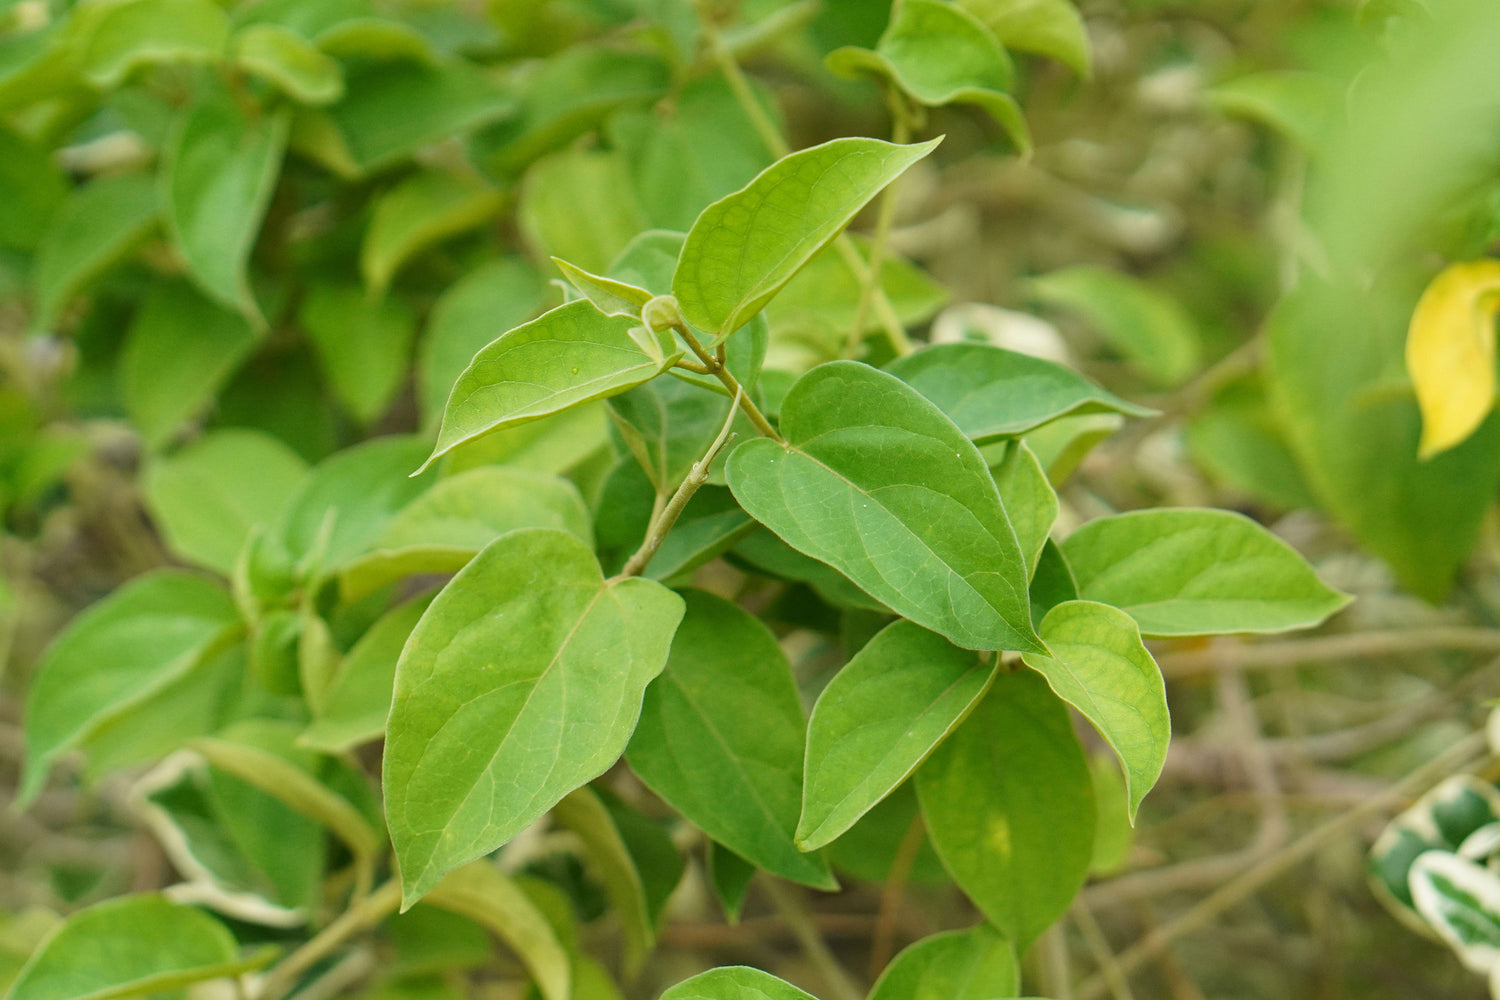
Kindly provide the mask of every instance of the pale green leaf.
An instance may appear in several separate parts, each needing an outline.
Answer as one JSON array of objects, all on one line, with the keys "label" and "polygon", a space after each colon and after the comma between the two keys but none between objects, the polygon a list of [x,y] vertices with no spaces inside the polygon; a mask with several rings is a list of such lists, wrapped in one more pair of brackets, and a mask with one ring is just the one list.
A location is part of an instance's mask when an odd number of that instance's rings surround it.
[{"label": "pale green leaf", "polygon": [[660,1000],[817,1000],[811,995],[768,973],[746,966],[731,966],[712,969],[673,986],[661,995]]},{"label": "pale green leaf", "polygon": [[567,954],[545,916],[520,888],[488,862],[475,861],[452,872],[434,887],[427,897],[427,903],[472,919],[493,932],[520,958],[540,990],[544,1000],[571,1000],[571,964]]},{"label": "pale green leaf", "polygon": [[1031,289],[1044,303],[1082,315],[1106,340],[1109,344],[1151,380],[1166,386],[1179,384],[1199,368],[1201,352],[1200,336],[1192,318],[1175,299],[1135,278],[1119,272],[1091,266],[1079,266],[1052,272],[1031,281]]},{"label": "pale green leaf", "polygon": [[1160,508],[1095,519],[1069,535],[1061,545],[1083,599],[1112,605],[1132,615],[1146,636],[1182,636],[1250,632],[1275,632],[1315,626],[1348,603],[1349,598],[1325,585],[1294,549],[1248,518],[1231,511],[1192,508]]},{"label": "pale green leaf", "polygon": [[25,803],[38,793],[53,759],[118,713],[152,696],[194,667],[239,621],[230,596],[204,576],[164,569],[133,580],[74,619],[46,651],[38,665],[28,693],[25,730],[27,751],[20,796]]},{"label": "pale green leaf", "polygon": [[7,1000],[107,1000],[165,992],[208,980],[232,977],[266,964],[276,953],[264,951],[247,960],[240,960],[234,938],[223,924],[193,907],[176,904],[155,893],[115,898],[75,913],[55,929],[34,953],[6,995]]},{"label": "pale green leaf", "polygon": [[1142,642],[1134,619],[1119,609],[1091,601],[1069,601],[1052,608],[1043,619],[1038,632],[1051,650],[1052,656],[1023,654],[1024,663],[1044,676],[1055,693],[1085,716],[1117,754],[1126,775],[1129,818],[1133,823],[1141,800],[1158,779],[1166,758],[1171,731],[1164,683],[1160,670]]},{"label": "pale green leaf", "polygon": [[1131,403],[1091,383],[1076,372],[1054,362],[984,344],[955,343],[931,346],[892,362],[886,369],[912,386],[946,413],[977,444],[1022,434],[1069,414],[1116,413],[1140,417],[1151,416],[1155,411]]},{"label": "pale green leaf", "polygon": [[385,412],[400,389],[407,370],[416,321],[413,312],[401,301],[392,297],[374,298],[355,285],[339,285],[311,282],[298,313],[298,322],[307,334],[328,381],[343,406],[361,423],[371,424]]},{"label": "pale green leaf", "polygon": [[1409,876],[1411,893],[1417,910],[1442,939],[1453,949],[1465,967],[1474,972],[1487,973],[1500,966],[1500,876],[1483,865],[1444,851],[1427,851],[1414,861]]},{"label": "pale green leaf", "polygon": [[1028,152],[1031,140],[1019,106],[1010,93],[1014,73],[1010,58],[986,25],[962,6],[941,0],[905,0],[894,8],[892,18],[873,50],[849,46],[834,51],[825,58],[829,69],[842,76],[873,75],[894,86],[919,103],[933,108],[959,102],[978,106],[994,118],[1020,152]]},{"label": "pale green leaf", "polygon": [[1026,947],[1068,909],[1088,873],[1094,836],[1095,814],[1089,771],[1066,708],[1038,674],[1024,671],[999,677],[969,717],[916,772],[916,786],[932,845],[960,888],[1019,950]]},{"label": "pale green leaf", "polygon": [[974,652],[957,648],[942,637],[900,619],[882,630],[845,665],[818,697],[809,726],[801,814],[795,839],[803,849],[814,849],[835,840],[911,774],[933,749],[957,726],[990,685],[993,668]]},{"label": "pale green leaf", "polygon": [[227,96],[192,103],[173,129],[164,153],[161,197],[168,231],[187,268],[189,276],[216,300],[243,313],[259,326],[264,323],[248,284],[247,263],[280,171],[291,119],[286,112],[268,112],[252,120]]},{"label": "pale green leaf", "polygon": [[766,169],[744,188],[710,205],[701,213],[688,234],[672,284],[686,321],[711,334],[714,343],[724,339],[751,319],[817,251],[837,237],[863,206],[911,165],[928,154],[940,140],[903,147],[867,138],[841,138],[789,155]]},{"label": "pale green leaf", "polygon": [[125,0],[121,2],[93,4],[82,9],[73,28],[78,33],[77,54],[81,71],[102,90],[120,86],[135,69],[159,63],[200,63],[217,61],[222,57],[228,37],[228,20],[222,9],[210,0]]},{"label": "pale green leaf", "polygon": [[1034,577],[1041,554],[1059,510],[1058,498],[1036,456],[1023,441],[1017,441],[1006,449],[1005,457],[992,469],[1007,516],[1015,531],[1030,575]]},{"label": "pale green leaf", "polygon": [[1090,871],[1095,876],[1107,876],[1116,874],[1124,867],[1129,856],[1134,834],[1127,789],[1118,763],[1110,754],[1092,753],[1089,760],[1096,808],[1096,825]]},{"label": "pale green leaf", "polygon": [[1081,17],[1071,0],[960,0],[961,5],[977,16],[1007,49],[1037,53],[1057,59],[1067,65],[1083,78],[1090,74],[1090,46]]},{"label": "pale green leaf", "polygon": [[975,447],[940,411],[895,377],[855,362],[832,362],[811,371],[790,390],[780,411],[786,446],[764,438],[742,443],[730,457],[726,476],[739,504],[793,547],[836,568],[873,597],[909,619],[970,649],[1044,651],[1029,622],[1025,562],[987,467]]},{"label": "pale green leaf", "polygon": [[380,297],[404,263],[426,248],[459,233],[481,226],[498,212],[503,199],[500,191],[473,174],[434,170],[427,170],[413,174],[374,200],[372,219],[360,251],[360,270],[371,295]]},{"label": "pale green leaf", "polygon": [[552,257],[554,263],[573,287],[602,313],[608,316],[621,316],[640,319],[642,307],[653,297],[651,292],[633,285],[591,273],[558,257]]},{"label": "pale green leaf", "polygon": [[271,525],[299,487],[309,468],[306,463],[279,440],[252,430],[233,428],[211,432],[172,455],[150,460],[141,481],[147,504],[169,548],[178,556],[228,576],[254,525]]},{"label": "pale green leaf", "polygon": [[565,259],[593,272],[602,273],[631,240],[647,226],[631,192],[627,165],[619,152],[590,149],[570,149],[548,155],[529,167],[520,191],[517,219],[529,243],[541,252]]},{"label": "pale green leaf", "polygon": [[504,534],[468,564],[430,606],[407,643],[398,666],[384,758],[384,782],[388,823],[401,868],[406,906],[416,901],[448,871],[503,844],[569,792],[602,773],[617,760],[635,726],[645,685],[662,670],[682,609],[682,601],[657,583],[636,578],[605,581],[590,550],[571,535],[548,529],[525,529]]},{"label": "pale green leaf", "polygon": [[821,856],[802,854],[793,844],[800,800],[805,721],[790,666],[771,633],[760,622],[731,603],[697,590],[686,592],[687,614],[678,630],[665,671],[648,689],[639,722],[626,754],[631,767],[654,792],[713,839],[759,867],[796,881],[828,889],[835,885]]},{"label": "pale green leaf", "polygon": [[36,326],[49,328],[72,296],[83,289],[88,282],[135,247],[156,225],[159,203],[154,179],[142,174],[123,174],[98,179],[72,192],[51,219],[38,246],[35,266],[31,277],[37,300]]},{"label": "pale green leaf", "polygon": [[332,103],[343,97],[345,84],[342,69],[337,61],[290,29],[276,24],[260,23],[245,27],[234,37],[234,61],[240,69],[273,85],[293,99],[303,104],[316,105]]},{"label": "pale green leaf", "polygon": [[968,929],[943,932],[923,938],[900,952],[885,969],[869,994],[869,1000],[989,1000],[1016,995],[1020,985],[1020,969],[1014,946],[988,924],[980,924]]},{"label": "pale green leaf", "polygon": [[1307,151],[1316,152],[1336,125],[1343,108],[1344,98],[1343,87],[1332,77],[1306,71],[1274,70],[1239,76],[1216,85],[1205,94],[1209,103],[1222,112],[1261,123],[1285,135]]},{"label": "pale green leaf", "polygon": [[605,317],[589,302],[581,300],[551,310],[538,319],[507,332],[477,354],[455,384],[446,409],[436,445],[426,464],[465,442],[594,400],[614,395],[654,378],[681,357],[670,332],[656,335],[660,361],[645,353],[630,333],[637,324],[631,318]]},{"label": "pale green leaf", "polygon": [[655,931],[648,907],[642,877],[609,810],[596,792],[586,786],[571,791],[553,807],[553,818],[560,825],[574,832],[583,843],[591,867],[603,885],[612,907],[624,929],[626,970],[637,972],[655,940]]}]

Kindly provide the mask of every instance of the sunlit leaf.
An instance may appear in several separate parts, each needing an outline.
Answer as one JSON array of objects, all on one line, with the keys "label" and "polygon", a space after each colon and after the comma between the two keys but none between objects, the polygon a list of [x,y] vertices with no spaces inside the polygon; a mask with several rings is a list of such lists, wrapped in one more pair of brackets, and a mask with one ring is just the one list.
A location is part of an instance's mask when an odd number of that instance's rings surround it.
[{"label": "sunlit leaf", "polygon": [[1406,366],[1411,375],[1422,417],[1422,434],[1418,455],[1425,459],[1457,445],[1473,434],[1494,406],[1496,391],[1495,356],[1496,318],[1500,313],[1500,260],[1486,259],[1451,265],[1433,279],[1418,302],[1410,322],[1406,346]]}]

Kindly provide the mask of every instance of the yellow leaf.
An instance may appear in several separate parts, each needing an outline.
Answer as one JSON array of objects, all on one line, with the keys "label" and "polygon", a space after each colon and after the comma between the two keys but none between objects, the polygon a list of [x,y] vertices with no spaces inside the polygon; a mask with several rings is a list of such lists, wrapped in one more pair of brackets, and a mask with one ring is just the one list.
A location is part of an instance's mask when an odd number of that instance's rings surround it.
[{"label": "yellow leaf", "polygon": [[1495,354],[1496,346],[1495,318],[1500,309],[1500,260],[1484,259],[1451,265],[1433,279],[1418,302],[1409,327],[1406,348],[1406,364],[1413,381],[1422,418],[1419,458],[1427,459],[1464,441],[1478,428],[1494,405],[1496,390]]}]

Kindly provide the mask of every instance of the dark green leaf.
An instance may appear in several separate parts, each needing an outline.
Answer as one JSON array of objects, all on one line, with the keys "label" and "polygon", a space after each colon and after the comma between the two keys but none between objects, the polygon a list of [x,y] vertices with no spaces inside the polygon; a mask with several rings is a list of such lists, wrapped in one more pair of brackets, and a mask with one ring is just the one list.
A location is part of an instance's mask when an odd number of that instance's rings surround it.
[{"label": "dark green leaf", "polygon": [[0,189],[6,192],[6,211],[0,215],[0,246],[30,251],[48,236],[53,215],[69,194],[69,183],[44,149],[7,128],[0,127]]},{"label": "dark green leaf", "polygon": [[586,786],[568,793],[553,808],[553,816],[558,824],[573,831],[583,843],[592,869],[603,885],[613,908],[623,927],[626,944],[625,964],[628,970],[637,971],[655,941],[655,928],[648,908],[644,884],[626,844],[610,812],[598,794]]},{"label": "dark green leaf", "polygon": [[985,1000],[1016,995],[1020,987],[1019,965],[1014,946],[988,924],[980,924],[967,930],[943,932],[921,939],[898,954],[882,974],[870,993],[869,1000]]},{"label": "dark green leaf", "polygon": [[155,226],[158,210],[156,185],[148,175],[125,174],[96,180],[70,194],[50,222],[38,248],[32,279],[37,298],[37,327],[50,328],[67,301],[93,278],[131,250]]}]

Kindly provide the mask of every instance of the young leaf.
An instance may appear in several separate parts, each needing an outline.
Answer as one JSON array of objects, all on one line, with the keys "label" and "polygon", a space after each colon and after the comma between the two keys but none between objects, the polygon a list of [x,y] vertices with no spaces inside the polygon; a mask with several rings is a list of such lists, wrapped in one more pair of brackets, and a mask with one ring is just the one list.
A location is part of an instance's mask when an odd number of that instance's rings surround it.
[{"label": "young leaf", "polygon": [[156,186],[151,177],[139,174],[123,174],[97,179],[71,193],[52,218],[38,246],[35,266],[31,277],[37,300],[36,326],[44,329],[51,326],[69,298],[143,239],[156,223],[159,205]]},{"label": "young leaf", "polygon": [[298,322],[305,330],[334,393],[349,413],[365,425],[373,422],[385,412],[400,389],[407,369],[416,320],[412,311],[396,298],[375,299],[355,285],[340,285],[311,282],[298,313]]},{"label": "young leaf", "polygon": [[1159,669],[1142,642],[1135,622],[1129,615],[1113,607],[1091,601],[1070,601],[1053,607],[1042,621],[1039,633],[1052,651],[1052,657],[1023,654],[1024,663],[1044,676],[1056,694],[1086,716],[1114,750],[1124,768],[1129,796],[1128,813],[1133,824],[1141,799],[1157,780],[1165,761],[1170,735],[1170,721],[1163,680]]},{"label": "young leaf", "polygon": [[796,835],[798,846],[807,851],[832,842],[911,774],[935,747],[955,728],[988,688],[994,670],[979,657],[910,622],[898,620],[881,631],[836,675],[818,698],[809,726],[801,814]]},{"label": "young leaf", "polygon": [[305,462],[277,439],[255,431],[233,428],[212,432],[168,457],[155,458],[147,466],[141,483],[147,504],[169,548],[177,555],[228,577],[254,525],[271,525],[299,487],[309,469]]},{"label": "young leaf", "polygon": [[1200,338],[1191,317],[1176,300],[1137,279],[1103,268],[1080,266],[1049,273],[1032,281],[1031,287],[1042,302],[1080,314],[1145,375],[1161,385],[1177,385],[1198,369],[1201,351]]},{"label": "young leaf", "polygon": [[629,318],[604,316],[589,302],[581,300],[551,310],[538,319],[509,331],[476,354],[453,388],[434,449],[423,468],[462,443],[588,402],[614,395],[654,378],[682,356],[670,332],[653,335],[658,350],[655,357],[643,351],[630,332],[639,324]]},{"label": "young leaf", "polygon": [[290,118],[286,112],[272,112],[258,119],[248,119],[235,103],[225,98],[192,103],[174,129],[163,155],[162,200],[168,230],[191,276],[213,299],[241,312],[257,325],[264,323],[250,289],[246,270],[249,256],[278,176],[287,141]]},{"label": "young leaf", "polygon": [[471,919],[492,931],[514,951],[528,970],[545,1000],[568,1000],[572,996],[569,958],[545,916],[518,886],[488,862],[475,861],[450,873],[428,893],[426,901],[430,904]]},{"label": "young leaf", "polygon": [[338,101],[344,94],[345,84],[340,64],[290,29],[276,24],[260,23],[244,27],[234,38],[234,62],[240,69],[273,85],[300,104],[321,105]]},{"label": "young leaf", "polygon": [[1008,49],[1037,53],[1055,58],[1067,65],[1083,78],[1090,75],[1090,48],[1082,20],[1071,0],[960,0],[961,5],[976,15]]},{"label": "young leaf", "polygon": [[499,210],[503,199],[501,192],[475,175],[446,171],[428,170],[411,175],[375,200],[371,222],[360,251],[360,270],[370,294],[378,298],[384,294],[391,280],[405,262],[427,247],[451,236],[482,225]]},{"label": "young leaf", "polygon": [[192,669],[238,621],[238,615],[228,594],[203,576],[165,569],[135,579],[74,619],[50,646],[38,666],[28,696],[25,728],[27,751],[19,799],[28,803],[40,790],[53,759],[124,709],[157,694],[161,689]]},{"label": "young leaf", "polygon": [[134,2],[106,4],[81,12],[76,26],[79,33],[78,52],[80,70],[98,87],[108,91],[120,86],[135,69],[150,65],[176,62],[199,63],[221,59],[228,35],[228,20],[222,9],[210,0],[138,0]]},{"label": "young leaf", "polygon": [[247,960],[239,960],[235,939],[223,924],[194,907],[176,904],[155,893],[115,898],[77,912],[50,933],[23,968],[5,996],[10,1000],[71,1000],[157,994],[212,979],[228,978],[267,964],[276,951],[263,951]]},{"label": "young leaf", "polygon": [[809,372],[787,394],[781,414],[785,446],[764,438],[745,442],[731,455],[727,468],[728,483],[743,508],[798,550],[833,566],[889,608],[969,649],[1045,652],[1029,625],[1025,562],[989,472],[977,450],[940,411],[895,377],[856,362],[831,362]]},{"label": "young leaf", "polygon": [[1417,910],[1444,941],[1450,945],[1466,968],[1479,973],[1488,973],[1500,965],[1500,876],[1479,863],[1442,851],[1427,851],[1414,861],[1409,875],[1411,892]]},{"label": "young leaf", "polygon": [[1058,498],[1036,456],[1024,441],[1017,441],[1006,449],[1005,457],[992,470],[1008,518],[1015,530],[1030,576],[1034,577],[1039,559],[1059,510]]},{"label": "young leaf", "polygon": [[1090,774],[1066,708],[1039,675],[1024,671],[997,678],[986,696],[963,723],[916,772],[916,787],[932,844],[955,881],[987,917],[1021,951],[1066,911],[1087,875],[1092,852],[1095,823]]},{"label": "young leaf", "polygon": [[575,833],[583,843],[593,869],[597,874],[624,929],[627,969],[638,970],[655,940],[655,930],[648,908],[642,878],[611,814],[597,793],[586,786],[571,791],[553,807],[553,816],[557,823]]},{"label": "young leaf", "polygon": [[892,362],[885,369],[903,380],[945,412],[975,443],[984,444],[998,439],[1020,435],[1065,415],[1108,412],[1140,417],[1154,415],[1154,410],[1133,404],[1097,386],[1070,369],[1048,360],[984,344],[952,343],[931,346]]},{"label": "young leaf", "polygon": [[925,937],[900,952],[886,968],[870,992],[869,1000],[985,1000],[1016,995],[1020,985],[1019,965],[1014,946],[988,924],[980,924],[968,929],[944,932]]},{"label": "young leaf", "polygon": [[712,969],[673,986],[661,995],[660,1000],[817,1000],[811,995],[768,973],[750,967],[732,966]]},{"label": "young leaf", "polygon": [[673,291],[688,323],[711,334],[713,343],[719,343],[750,320],[820,248],[831,242],[879,191],[934,148],[940,140],[901,147],[869,138],[841,138],[793,154],[773,164],[742,189],[710,205],[700,215],[687,236],[673,281]]},{"label": "young leaf", "polygon": [[557,257],[552,257],[553,262],[577,291],[591,302],[604,315],[612,317],[619,316],[640,319],[641,309],[654,296],[645,289],[609,278],[593,274]]},{"label": "young leaf", "polygon": [[975,104],[992,116],[1021,153],[1030,149],[1030,137],[1018,103],[1009,94],[1013,81],[1013,67],[1007,53],[984,23],[960,5],[940,0],[905,0],[896,7],[890,22],[873,51],[851,46],[837,49],[825,58],[830,71],[850,78],[867,73],[884,79],[921,104],[934,108],[953,103]]},{"label": "young leaf", "polygon": [[1451,265],[1433,279],[1419,300],[1411,318],[1406,345],[1406,362],[1422,414],[1422,434],[1418,456],[1425,459],[1457,445],[1474,433],[1495,405],[1496,316],[1500,313],[1500,260],[1486,259]]},{"label": "young leaf", "polygon": [[1143,634],[1154,637],[1278,631],[1315,626],[1349,602],[1348,597],[1324,585],[1296,551],[1249,518],[1231,511],[1187,508],[1161,508],[1096,519],[1075,531],[1061,545],[1077,584],[1080,597],[1121,608],[1137,620]]},{"label": "young leaf", "polygon": [[793,843],[799,805],[805,722],[790,667],[771,633],[759,621],[731,603],[699,591],[686,592],[687,614],[677,632],[665,672],[648,688],[640,719],[626,754],[631,767],[653,791],[716,841],[759,867],[798,882],[824,888],[836,886],[821,857],[800,853]]},{"label": "young leaf", "polygon": [[388,823],[402,873],[404,904],[409,907],[454,867],[494,850],[553,806],[564,795],[602,773],[619,757],[635,725],[645,685],[662,670],[683,607],[680,599],[658,584],[637,578],[605,581],[590,550],[571,535],[548,529],[525,529],[502,534],[461,571],[428,609],[409,640],[399,661],[383,763]]}]

